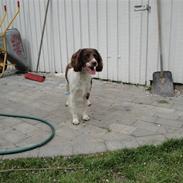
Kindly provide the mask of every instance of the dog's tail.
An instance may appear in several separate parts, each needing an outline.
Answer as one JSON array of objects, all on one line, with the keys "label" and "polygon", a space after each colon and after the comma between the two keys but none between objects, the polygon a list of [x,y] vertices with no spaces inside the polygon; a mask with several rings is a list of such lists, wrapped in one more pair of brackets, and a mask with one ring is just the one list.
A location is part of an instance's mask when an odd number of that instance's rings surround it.
[{"label": "dog's tail", "polygon": [[69,95],[70,93],[69,85],[68,74],[68,70],[72,68],[72,67],[69,63],[66,68],[65,74],[65,78],[67,82],[66,87],[66,93],[64,94]]},{"label": "dog's tail", "polygon": [[70,94],[69,85],[67,82],[66,86],[66,90],[65,95],[69,95]]}]

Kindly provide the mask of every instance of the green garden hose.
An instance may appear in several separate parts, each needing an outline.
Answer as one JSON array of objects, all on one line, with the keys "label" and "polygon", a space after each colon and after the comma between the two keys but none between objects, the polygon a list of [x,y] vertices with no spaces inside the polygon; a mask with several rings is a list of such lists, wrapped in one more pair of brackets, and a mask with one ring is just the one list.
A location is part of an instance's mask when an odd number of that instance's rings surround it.
[{"label": "green garden hose", "polygon": [[55,130],[53,126],[48,122],[42,119],[37,118],[29,116],[19,115],[3,114],[0,113],[0,116],[8,117],[19,118],[34,120],[35,120],[47,125],[51,130],[51,132],[49,136],[43,141],[39,143],[23,147],[19,147],[14,149],[7,149],[1,150],[0,148],[0,155],[4,155],[11,154],[19,153],[35,149],[36,148],[40,147],[46,144],[51,140],[52,140],[55,135]]}]

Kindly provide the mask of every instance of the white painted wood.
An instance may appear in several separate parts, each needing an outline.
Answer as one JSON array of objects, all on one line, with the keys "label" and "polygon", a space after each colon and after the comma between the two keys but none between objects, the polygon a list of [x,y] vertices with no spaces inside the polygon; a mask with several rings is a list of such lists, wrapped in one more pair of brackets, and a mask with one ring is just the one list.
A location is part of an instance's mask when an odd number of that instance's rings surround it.
[{"label": "white painted wood", "polygon": [[97,25],[98,20],[97,13],[98,13],[97,10],[97,0],[88,0],[88,15],[89,27],[88,31],[89,29],[89,47],[94,48],[98,48],[98,40]]},{"label": "white painted wood", "polygon": [[[53,14],[53,16],[51,16],[51,20],[53,24],[52,32],[53,42],[53,48],[52,52],[53,50],[54,67],[54,71],[59,73],[64,71],[62,70],[61,53],[61,40],[60,36],[61,37],[59,29],[60,29],[59,18],[59,7],[58,9],[59,4],[59,0],[51,0],[55,3],[52,3],[51,14]],[[57,35],[58,36],[53,36],[53,34]]]},{"label": "white painted wood", "polygon": [[117,26],[118,22],[117,15],[118,15],[117,8],[117,0],[108,0],[107,3],[107,31],[108,29],[107,33],[108,45],[107,44],[108,62],[108,79],[116,81],[117,79],[117,59],[117,39]]},{"label": "white painted wood", "polygon": [[[183,83],[183,66],[182,62],[183,52],[183,40],[182,34],[183,30],[183,24],[182,20],[183,14],[182,7],[183,9],[183,1],[179,0],[162,0],[160,1],[161,7],[161,16],[162,38],[162,42],[163,62],[164,70],[168,70],[172,72],[174,82],[177,83]],[[160,70],[159,57],[158,37],[157,22],[157,0],[155,1],[151,0],[150,3],[152,10],[154,9],[155,10],[150,13],[149,20],[149,29],[148,34],[149,32],[148,41],[148,66],[147,71],[148,69],[147,81],[152,80],[152,73]]]},{"label": "white painted wood", "polygon": [[109,79],[108,76],[108,56],[107,47],[108,43],[107,32],[107,9],[106,0],[99,0],[101,1],[97,1],[97,8],[98,12],[97,15],[98,19],[97,24],[98,42],[98,49],[100,53],[102,56],[104,65],[103,70],[99,75],[100,78],[105,79]]},{"label": "white painted wood", "polygon": [[[160,23],[161,21],[162,33],[162,47],[163,58],[164,64],[163,63],[164,70],[168,70],[169,66],[169,58],[170,44],[171,46],[170,39],[170,35],[171,27],[171,23],[167,23],[172,17],[172,0],[165,0],[167,1],[162,0],[160,6],[161,4]],[[164,8],[161,8],[162,7]]]},{"label": "white painted wood", "polygon": [[[139,69],[139,79],[138,83],[141,84],[146,84],[147,80],[146,81],[147,77],[147,54],[148,38],[148,30],[149,16],[149,12],[147,11],[143,11],[141,15],[141,28],[140,43],[141,41],[140,46],[140,52]],[[149,5],[149,1],[148,0],[144,0],[142,1],[143,5]]]},{"label": "white painted wood", "polygon": [[117,53],[118,65],[117,69],[118,75],[118,80],[127,83],[129,83],[129,62],[130,52],[129,45],[130,36],[129,32],[130,26],[129,28],[130,23],[129,20],[130,16],[129,12],[130,6],[130,2],[128,1],[118,1],[118,6],[117,4],[118,10],[117,9],[118,15],[118,36],[117,34],[118,40],[118,55]]},{"label": "white painted wood", "polygon": [[149,3],[151,10],[149,14],[148,32],[148,36],[147,55],[147,80],[146,78],[147,84],[150,84],[150,80],[152,80],[152,76],[154,71],[160,70],[158,69],[159,63],[159,46],[158,39],[157,14],[157,0],[150,0]]},{"label": "white painted wood", "polygon": [[[125,83],[142,84],[149,83],[152,78],[152,74],[159,69],[159,54],[158,41],[157,18],[157,0],[51,0],[49,9],[40,61],[39,71],[64,73],[66,65],[69,61],[73,53],[80,48],[89,47],[97,48],[103,57],[104,63],[104,70],[96,76],[100,78],[125,82]],[[179,0],[161,0],[161,14],[164,69],[172,71],[174,82],[183,83],[183,66],[182,62],[183,52],[182,40],[183,24],[182,20],[183,14],[183,1]],[[17,27],[21,34],[26,53],[28,58],[32,64],[32,69],[35,70],[36,68],[38,53],[47,0],[28,0],[26,1],[20,1],[21,9],[20,14],[14,22],[13,27]],[[8,14],[8,18],[5,22],[6,25],[16,10],[16,1],[8,0],[2,0],[0,3],[0,10],[2,10],[5,3],[7,6]],[[140,12],[134,12],[134,5],[149,4],[151,8],[150,14],[146,11]],[[1,17],[4,11],[0,11],[0,17]]]},{"label": "white painted wood", "polygon": [[88,1],[86,0],[82,1],[80,1],[80,11],[81,15],[80,19],[81,25],[81,46],[82,48],[86,48],[89,47],[89,24],[88,19],[89,21],[88,12]]},{"label": "white painted wood", "polygon": [[68,60],[70,56],[74,51],[74,33],[73,29],[74,31],[73,22],[73,16],[72,5],[72,1],[70,0],[65,0],[65,17],[66,23],[65,21],[66,30],[67,40],[67,44]]},{"label": "white painted wood", "polygon": [[146,67],[147,61],[146,57],[147,51],[146,53],[147,43],[147,21],[148,11],[134,11],[134,6],[137,5],[147,5],[149,1],[144,0],[144,1],[137,0],[135,1],[131,1],[130,4],[130,20],[129,18],[130,26],[130,39],[129,43],[130,45],[129,50],[130,48],[129,68],[129,82],[132,83],[145,84],[146,80],[145,75],[146,77]]},{"label": "white painted wood", "polygon": [[[60,61],[61,59],[62,72],[65,72],[65,68],[67,64],[69,61],[68,49],[67,34],[66,26],[64,25],[66,25],[65,10],[65,1],[63,0],[58,0],[58,5],[57,9],[58,13],[58,23],[60,27],[59,32],[60,32],[59,35],[59,41],[58,39],[56,40],[60,42],[61,46],[60,48],[61,56]],[[56,35],[54,34],[54,36],[58,36]]]},{"label": "white painted wood", "polygon": [[73,26],[74,30],[73,28],[74,45],[74,52],[81,48],[82,43],[81,38],[81,23],[80,18],[81,20],[80,4],[80,0],[74,0],[76,1],[72,1],[73,9],[72,7],[73,11]]},{"label": "white painted wood", "polygon": [[139,68],[140,50],[140,43],[141,25],[140,27],[141,21],[141,16],[142,12],[135,12],[134,10],[134,6],[137,5],[141,4],[141,2],[137,0],[130,2],[130,11],[129,9],[130,16],[129,20],[130,24],[130,31],[129,29],[130,34],[130,38],[129,45],[130,43],[129,51],[130,49],[129,66],[129,82],[132,83],[138,83],[139,77]]},{"label": "white painted wood", "polygon": [[[162,21],[166,23],[163,24],[163,32],[166,32],[167,37],[163,39],[164,54],[165,62],[166,69],[170,70],[172,73],[174,82],[183,83],[183,64],[182,60],[183,56],[183,20],[182,22],[183,13],[182,8],[183,10],[183,1],[177,0],[170,2],[171,6],[167,11],[164,5],[164,0],[162,3],[162,8],[165,15],[166,12],[167,17],[162,16]],[[171,23],[167,26],[167,22],[169,22]],[[169,27],[169,29],[168,30],[165,28]],[[164,41],[167,40],[166,42]]]}]

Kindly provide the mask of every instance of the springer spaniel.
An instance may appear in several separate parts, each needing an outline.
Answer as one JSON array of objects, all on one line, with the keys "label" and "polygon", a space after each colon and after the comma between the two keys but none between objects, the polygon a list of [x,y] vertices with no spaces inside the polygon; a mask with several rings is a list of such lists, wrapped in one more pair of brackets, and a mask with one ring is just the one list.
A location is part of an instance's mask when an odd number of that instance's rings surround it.
[{"label": "springer spaniel", "polygon": [[[75,53],[72,55],[71,62],[67,65],[65,75],[65,77],[67,81],[67,89],[68,99],[65,106],[69,106],[72,116],[73,120],[72,123],[76,125],[80,123],[79,120],[77,109],[80,103],[81,104],[82,103],[82,118],[84,121],[88,121],[90,119],[87,113],[87,107],[92,104],[89,101],[92,83],[92,79],[91,75],[95,75],[97,71],[98,72],[102,71],[103,67],[103,64],[102,59],[100,55],[96,49],[88,48],[83,48],[85,49],[80,49]],[[83,101],[78,103],[78,98],[79,100]]]}]

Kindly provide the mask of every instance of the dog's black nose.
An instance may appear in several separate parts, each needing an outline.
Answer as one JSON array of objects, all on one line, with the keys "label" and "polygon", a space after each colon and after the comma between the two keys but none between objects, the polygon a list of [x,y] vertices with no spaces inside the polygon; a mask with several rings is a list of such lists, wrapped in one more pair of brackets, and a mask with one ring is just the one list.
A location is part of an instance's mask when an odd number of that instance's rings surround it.
[{"label": "dog's black nose", "polygon": [[92,62],[92,66],[94,66],[94,68],[97,64],[97,62]]}]

